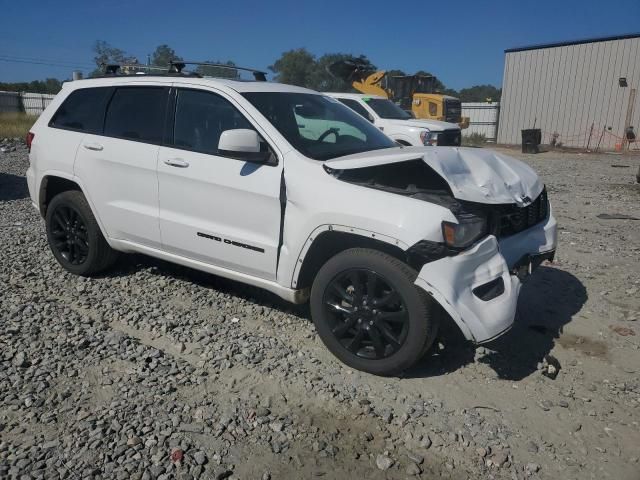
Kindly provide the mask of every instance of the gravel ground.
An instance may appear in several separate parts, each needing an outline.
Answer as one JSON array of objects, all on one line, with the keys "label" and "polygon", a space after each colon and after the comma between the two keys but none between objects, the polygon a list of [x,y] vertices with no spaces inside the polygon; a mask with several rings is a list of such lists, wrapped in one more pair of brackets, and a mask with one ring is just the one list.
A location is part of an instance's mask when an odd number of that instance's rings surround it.
[{"label": "gravel ground", "polygon": [[305,308],[292,307],[263,291],[141,256],[124,256],[114,270],[101,278],[83,279],[63,272],[46,246],[43,222],[30,204],[24,174],[28,164],[26,149],[18,144],[16,151],[0,152],[0,446],[0,478],[231,478],[235,479],[324,478],[380,478],[639,479],[640,475],[639,291],[640,287],[640,220],[600,219],[598,214],[624,214],[639,217],[640,190],[634,180],[640,158],[610,155],[551,153],[520,157],[535,167],[546,183],[561,228],[559,254],[554,265],[543,266],[522,289],[516,326],[505,337],[477,349],[461,340],[453,329],[445,329],[434,351],[402,378],[379,378],[347,369],[331,356],[318,339]]}]

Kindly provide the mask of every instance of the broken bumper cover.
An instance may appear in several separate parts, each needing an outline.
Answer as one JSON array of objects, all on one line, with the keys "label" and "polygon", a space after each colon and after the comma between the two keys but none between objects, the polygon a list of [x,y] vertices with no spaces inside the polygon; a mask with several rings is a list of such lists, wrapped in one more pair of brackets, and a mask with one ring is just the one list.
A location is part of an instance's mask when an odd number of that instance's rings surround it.
[{"label": "broken bumper cover", "polygon": [[495,236],[490,236],[480,241],[469,249],[455,256],[443,258],[424,265],[418,275],[415,284],[426,291],[442,306],[458,325],[466,338],[477,343],[485,342],[495,338],[508,330],[514,321],[521,280],[545,260],[552,260],[555,253],[557,238],[557,224],[551,212],[545,221],[520,233],[498,241]]}]

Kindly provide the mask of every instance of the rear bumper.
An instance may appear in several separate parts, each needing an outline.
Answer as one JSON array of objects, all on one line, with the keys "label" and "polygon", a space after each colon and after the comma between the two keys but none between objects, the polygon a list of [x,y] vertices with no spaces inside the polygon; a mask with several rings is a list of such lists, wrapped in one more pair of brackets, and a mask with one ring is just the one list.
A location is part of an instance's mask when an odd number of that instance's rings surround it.
[{"label": "rear bumper", "polygon": [[424,265],[419,274],[415,284],[426,291],[442,306],[458,325],[466,338],[477,343],[489,341],[507,331],[513,325],[519,292],[523,279],[545,260],[552,260],[555,254],[557,239],[557,224],[551,212],[546,221],[525,231],[502,240],[499,243],[495,236],[489,236],[472,247],[456,256],[444,258]]}]

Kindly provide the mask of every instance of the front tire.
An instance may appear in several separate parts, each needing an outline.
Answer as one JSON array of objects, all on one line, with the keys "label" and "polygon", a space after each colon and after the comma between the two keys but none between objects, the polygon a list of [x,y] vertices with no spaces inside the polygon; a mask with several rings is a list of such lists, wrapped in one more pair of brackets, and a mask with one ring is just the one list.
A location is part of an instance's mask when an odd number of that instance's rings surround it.
[{"label": "front tire", "polygon": [[373,374],[386,376],[400,373],[420,360],[436,338],[439,320],[437,306],[428,294],[414,285],[417,272],[400,260],[382,252],[370,249],[354,248],[342,252],[333,257],[320,269],[313,283],[310,301],[312,318],[322,341],[333,354],[350,367]]},{"label": "front tire", "polygon": [[79,191],[67,191],[55,196],[51,201],[47,209],[46,220],[47,237],[50,248],[56,259],[66,270],[77,275],[90,276],[99,273],[112,265],[117,258],[117,252],[111,249],[102,234],[85,196]]}]

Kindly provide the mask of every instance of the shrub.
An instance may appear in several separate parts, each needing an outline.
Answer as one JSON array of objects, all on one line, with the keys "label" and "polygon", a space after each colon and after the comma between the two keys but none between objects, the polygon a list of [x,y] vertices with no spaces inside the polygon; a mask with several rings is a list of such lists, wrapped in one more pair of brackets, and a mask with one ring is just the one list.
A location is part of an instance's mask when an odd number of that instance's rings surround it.
[{"label": "shrub", "polygon": [[484,134],[476,133],[471,133],[471,134],[463,136],[462,141],[462,146],[482,146],[487,143],[487,139]]},{"label": "shrub", "polygon": [[36,116],[30,115],[23,113],[0,113],[0,139],[7,138],[13,138],[17,137],[21,139],[25,138],[27,133],[38,117]]}]

